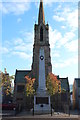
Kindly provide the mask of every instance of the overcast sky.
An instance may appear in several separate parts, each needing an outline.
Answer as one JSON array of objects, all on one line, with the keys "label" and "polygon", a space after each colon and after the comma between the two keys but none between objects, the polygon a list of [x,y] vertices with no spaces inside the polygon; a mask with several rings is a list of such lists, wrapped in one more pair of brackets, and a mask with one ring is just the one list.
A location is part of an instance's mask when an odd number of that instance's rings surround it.
[{"label": "overcast sky", "polygon": [[[2,49],[2,60],[0,60],[0,64],[2,64],[2,66],[1,70],[4,71],[5,66],[6,67],[8,72],[11,74],[9,75],[15,74],[16,69],[31,69],[32,59],[33,52],[34,34],[34,27],[35,21],[38,22],[39,2],[34,2],[27,0],[21,0],[21,2],[19,2],[15,0],[15,2],[11,2],[8,0],[2,4],[0,4],[0,12],[2,11],[2,21],[1,26],[2,24],[2,47],[0,46],[1,51]],[[51,51],[51,57],[52,67],[53,73],[60,76],[61,77],[68,77],[69,79],[70,84],[73,84],[74,78],[77,78],[78,76],[78,3],[76,2],[64,2],[65,0],[62,2],[48,2],[48,0],[44,0],[44,5],[45,21],[49,23],[49,39]],[[2,6],[2,10],[1,8]]]}]

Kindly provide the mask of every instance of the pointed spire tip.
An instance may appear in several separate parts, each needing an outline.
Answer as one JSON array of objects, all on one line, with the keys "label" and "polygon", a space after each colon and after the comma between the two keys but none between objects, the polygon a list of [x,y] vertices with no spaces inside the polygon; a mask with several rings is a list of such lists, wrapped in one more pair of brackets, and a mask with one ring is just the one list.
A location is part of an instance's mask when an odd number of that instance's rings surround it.
[{"label": "pointed spire tip", "polygon": [[39,25],[42,21],[45,25],[45,19],[43,6],[43,0],[40,0],[40,4],[39,11],[38,23]]}]

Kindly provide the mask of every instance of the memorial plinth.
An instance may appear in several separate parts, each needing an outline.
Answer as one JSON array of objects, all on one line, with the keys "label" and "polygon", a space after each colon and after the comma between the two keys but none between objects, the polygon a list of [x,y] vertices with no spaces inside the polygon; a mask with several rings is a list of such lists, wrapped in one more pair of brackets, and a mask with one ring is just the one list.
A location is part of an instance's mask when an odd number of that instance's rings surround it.
[{"label": "memorial plinth", "polygon": [[34,97],[34,112],[37,113],[50,113],[51,108],[50,103],[50,96],[47,91],[46,87],[45,72],[45,57],[44,50],[41,46],[39,53],[39,77],[38,84],[38,88]]}]

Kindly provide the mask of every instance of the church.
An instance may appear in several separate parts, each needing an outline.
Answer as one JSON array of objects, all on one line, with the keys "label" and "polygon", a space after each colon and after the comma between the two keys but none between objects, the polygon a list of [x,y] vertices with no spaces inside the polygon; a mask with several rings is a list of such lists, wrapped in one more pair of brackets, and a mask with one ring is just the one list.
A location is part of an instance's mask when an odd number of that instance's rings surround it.
[{"label": "church", "polygon": [[[20,104],[25,107],[26,102],[25,93],[24,95],[25,88],[25,84],[26,84],[25,80],[25,76],[27,75],[31,77],[31,78],[35,78],[35,84],[36,82],[35,89],[39,88],[38,87],[39,81],[38,82],[39,76],[39,53],[41,46],[44,50],[45,58],[45,80],[50,72],[51,74],[52,72],[51,56],[50,54],[51,52],[49,41],[49,26],[48,22],[46,25],[45,20],[45,18],[43,4],[43,0],[40,0],[39,12],[38,17],[38,24],[35,24],[34,27],[34,37],[33,52],[33,57],[32,61],[31,70],[18,70],[16,69],[15,77],[14,86],[14,102],[18,104]],[[67,94],[69,98],[69,86],[68,77],[64,78],[59,78],[59,75],[58,78],[59,79],[61,80],[61,86],[63,90],[65,88],[68,94]],[[68,104],[69,101],[67,99],[66,103]],[[60,101],[61,103],[61,98]],[[64,102],[65,104],[65,101]]]}]

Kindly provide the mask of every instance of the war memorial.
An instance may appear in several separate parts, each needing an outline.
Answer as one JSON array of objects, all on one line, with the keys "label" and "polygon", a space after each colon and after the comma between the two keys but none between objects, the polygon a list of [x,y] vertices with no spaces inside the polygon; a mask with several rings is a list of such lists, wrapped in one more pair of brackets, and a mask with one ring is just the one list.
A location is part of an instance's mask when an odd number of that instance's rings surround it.
[{"label": "war memorial", "polygon": [[39,57],[39,83],[37,91],[35,96],[34,97],[34,112],[39,112],[37,113],[44,111],[42,112],[46,112],[50,113],[51,109],[50,106],[51,108],[50,104],[51,106],[50,101],[50,95],[48,95],[46,88],[45,73],[45,60],[44,49],[42,48],[40,48]]},{"label": "war memorial", "polygon": [[[35,23],[34,28],[34,39],[33,50],[33,54],[32,61],[31,70],[20,70],[16,69],[15,75],[14,86],[14,92],[13,101],[16,106],[17,104],[18,112],[18,117],[17,115],[17,111],[16,107],[14,110],[15,114],[16,117],[6,118],[4,116],[3,120],[6,119],[14,120],[15,119],[22,119],[20,120],[29,119],[43,119],[45,118],[46,120],[51,118],[51,116],[53,116],[52,118],[53,120],[60,119],[69,119],[70,115],[70,110],[69,112],[70,106],[70,91],[68,77],[64,78],[60,78],[59,75],[56,75],[57,79],[58,80],[60,81],[61,91],[64,90],[66,90],[61,93],[57,93],[56,94],[52,96],[48,91],[46,85],[47,76],[51,73],[52,73],[51,55],[51,51],[49,41],[49,24],[45,22],[45,18],[43,4],[43,0],[40,0],[39,10],[38,19],[38,24]],[[34,87],[35,91],[33,98],[28,99],[28,97],[26,97],[26,81],[25,76],[29,76],[31,79],[35,78],[35,83]],[[78,116],[76,117],[71,116],[71,119],[69,120],[77,120],[78,118]],[[58,92],[59,92],[59,88],[58,87]],[[54,110],[56,114],[54,114]],[[23,114],[20,114],[21,112]],[[42,116],[39,116],[40,114]],[[26,111],[24,112],[21,111]],[[61,114],[64,113],[66,114]],[[76,114],[74,115],[76,116]],[[38,116],[36,116],[37,114]]]}]

